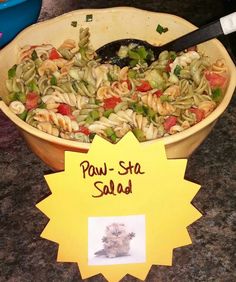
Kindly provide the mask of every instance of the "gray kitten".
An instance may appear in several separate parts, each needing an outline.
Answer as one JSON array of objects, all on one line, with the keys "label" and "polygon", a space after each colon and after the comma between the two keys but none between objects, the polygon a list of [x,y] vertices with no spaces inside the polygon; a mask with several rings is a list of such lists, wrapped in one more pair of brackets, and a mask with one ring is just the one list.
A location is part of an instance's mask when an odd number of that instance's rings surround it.
[{"label": "gray kitten", "polygon": [[107,226],[106,229],[106,236],[104,236],[102,240],[103,242],[103,249],[94,253],[97,256],[105,256],[109,258],[112,258],[129,255],[130,245],[130,240],[136,235],[132,232],[133,233],[128,233],[124,224],[116,223],[112,223],[112,224]]}]

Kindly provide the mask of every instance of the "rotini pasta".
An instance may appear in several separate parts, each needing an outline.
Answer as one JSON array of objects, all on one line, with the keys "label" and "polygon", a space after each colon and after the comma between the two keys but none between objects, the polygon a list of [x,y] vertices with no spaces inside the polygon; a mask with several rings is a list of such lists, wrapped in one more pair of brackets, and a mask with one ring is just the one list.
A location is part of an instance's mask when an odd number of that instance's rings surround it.
[{"label": "rotini pasta", "polygon": [[[96,133],[115,143],[129,131],[133,132],[140,141],[150,140],[178,133],[189,128],[209,115],[215,109],[222,99],[227,83],[228,71],[224,61],[220,58],[212,64],[206,56],[197,51],[187,50],[177,53],[170,51],[163,51],[156,60],[149,66],[142,60],[137,61],[133,60],[130,64],[122,68],[114,64],[108,63],[101,63],[90,43],[90,34],[88,28],[80,28],[78,42],[72,39],[67,39],[57,48],[50,44],[45,44],[34,46],[26,46],[20,51],[18,63],[9,70],[6,85],[8,92],[8,102],[10,110],[32,126],[46,133],[57,137],[84,142],[91,142]],[[133,58],[147,53],[142,47],[133,45],[128,47],[122,46],[119,54],[124,57],[131,51]]]}]

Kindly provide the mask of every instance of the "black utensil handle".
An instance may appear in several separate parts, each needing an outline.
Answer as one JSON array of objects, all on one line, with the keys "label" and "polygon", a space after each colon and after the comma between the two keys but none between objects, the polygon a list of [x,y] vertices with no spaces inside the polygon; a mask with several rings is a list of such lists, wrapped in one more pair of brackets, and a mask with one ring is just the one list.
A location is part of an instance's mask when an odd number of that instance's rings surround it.
[{"label": "black utensil handle", "polygon": [[206,41],[217,37],[223,34],[228,34],[233,32],[236,31],[236,12],[233,13],[223,17],[216,21],[208,24],[202,27],[175,40],[162,46],[162,50],[166,50],[181,51],[185,49],[196,45]]},{"label": "black utensil handle", "polygon": [[218,20],[214,22],[206,25],[173,41],[162,46],[161,46],[163,50],[170,50],[178,52],[206,41],[217,37],[223,34],[223,30],[221,25],[220,20]]}]

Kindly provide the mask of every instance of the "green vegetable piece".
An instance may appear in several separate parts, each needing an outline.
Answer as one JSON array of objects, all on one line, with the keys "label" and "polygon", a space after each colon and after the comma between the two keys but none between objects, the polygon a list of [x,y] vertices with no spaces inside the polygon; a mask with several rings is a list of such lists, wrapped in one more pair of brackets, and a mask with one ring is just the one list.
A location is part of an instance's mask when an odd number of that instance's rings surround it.
[{"label": "green vegetable piece", "polygon": [[43,102],[41,102],[38,106],[38,108],[45,109],[46,109],[46,104]]},{"label": "green vegetable piece", "polygon": [[31,91],[39,93],[39,89],[35,81],[33,80],[30,82],[29,82],[27,86],[28,86],[30,92]]},{"label": "green vegetable piece", "polygon": [[76,27],[77,27],[77,21],[72,21],[71,24],[71,26]]},{"label": "green vegetable piece", "polygon": [[131,103],[130,106],[131,109],[139,114],[144,114],[144,108],[141,104],[135,103]]},{"label": "green vegetable piece", "polygon": [[141,142],[146,140],[145,136],[142,130],[138,128],[134,128],[133,131],[132,131],[136,138]]},{"label": "green vegetable piece", "polygon": [[213,90],[212,93],[212,99],[217,103],[218,103],[222,100],[223,96],[223,93],[221,88],[217,88]]},{"label": "green vegetable piece", "polygon": [[18,113],[18,117],[19,117],[23,120],[25,121],[27,116],[28,111],[27,113],[26,109],[23,113],[19,114]]},{"label": "green vegetable piece", "polygon": [[178,65],[177,64],[174,70],[174,74],[177,76],[181,75],[180,74],[180,72],[182,68]]},{"label": "green vegetable piece", "polygon": [[177,56],[176,52],[172,51],[170,51],[169,54],[169,58],[174,61],[175,60]]},{"label": "green vegetable piece", "polygon": [[112,112],[113,114],[113,110],[111,109],[107,110],[106,110],[103,115],[107,118],[109,117]]},{"label": "green vegetable piece", "polygon": [[160,98],[161,102],[170,102],[169,96],[165,95],[161,95]]},{"label": "green vegetable piece", "polygon": [[9,102],[11,102],[17,100],[17,93],[15,92],[11,92],[13,93],[9,93],[8,96]]},{"label": "green vegetable piece", "polygon": [[150,49],[149,48],[148,53],[146,57],[147,60],[149,60],[153,61],[155,58],[154,59],[154,54],[152,50]]},{"label": "green vegetable piece", "polygon": [[110,127],[106,129],[105,132],[108,137],[109,137],[115,134],[114,130]]},{"label": "green vegetable piece", "polygon": [[146,47],[142,46],[138,48],[137,47],[137,52],[141,59],[146,59],[146,58],[148,54],[148,53],[145,48]]},{"label": "green vegetable piece", "polygon": [[94,122],[93,118],[89,115],[85,120],[86,123],[88,124],[92,124]]},{"label": "green vegetable piece", "polygon": [[138,52],[131,50],[129,50],[128,53],[128,57],[135,60],[140,60],[140,54],[139,56]]},{"label": "green vegetable piece", "polygon": [[99,116],[99,111],[95,110],[94,110],[90,112],[90,117],[94,120],[95,120],[99,119],[100,115]]},{"label": "green vegetable piece", "polygon": [[92,141],[94,138],[96,134],[97,133],[90,133],[89,136],[90,141]]},{"label": "green vegetable piece", "polygon": [[93,20],[93,15],[92,14],[88,14],[87,16],[86,14],[86,22],[92,22]]},{"label": "green vegetable piece", "polygon": [[34,61],[39,58],[38,57],[38,56],[36,51],[34,49],[31,55],[32,60]]},{"label": "green vegetable piece", "polygon": [[168,31],[168,28],[166,27],[162,27],[159,23],[156,29],[156,31],[160,34],[164,33]]},{"label": "green vegetable piece", "polygon": [[53,85],[57,85],[57,78],[53,75],[50,80],[50,84]]},{"label": "green vegetable piece", "polygon": [[21,92],[17,92],[19,93],[16,93],[16,99],[23,103],[27,102],[26,101],[26,94]]},{"label": "green vegetable piece", "polygon": [[136,60],[131,60],[129,63],[129,64],[131,67],[135,67],[138,63],[140,61]]},{"label": "green vegetable piece", "polygon": [[114,143],[115,143],[117,138],[116,134],[112,134],[110,137],[111,141]]},{"label": "green vegetable piece", "polygon": [[129,69],[128,73],[128,77],[131,78],[136,78],[137,74],[137,72],[135,70],[131,69]]},{"label": "green vegetable piece", "polygon": [[16,73],[16,70],[17,66],[16,63],[13,67],[8,70],[8,79],[11,79],[15,77]]},{"label": "green vegetable piece", "polygon": [[151,108],[147,107],[147,112],[146,110],[147,116],[151,119],[153,119],[154,118],[156,114]]}]

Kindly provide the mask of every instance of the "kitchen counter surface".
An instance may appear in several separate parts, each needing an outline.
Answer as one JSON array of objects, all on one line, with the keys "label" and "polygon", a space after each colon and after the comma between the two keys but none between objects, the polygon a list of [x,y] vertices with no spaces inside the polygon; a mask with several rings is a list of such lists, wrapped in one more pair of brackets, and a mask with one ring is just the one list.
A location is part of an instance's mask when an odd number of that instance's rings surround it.
[{"label": "kitchen counter surface", "polygon": [[[192,155],[189,159],[186,172],[186,179],[201,184],[201,188],[192,203],[204,216],[188,228],[193,244],[173,250],[173,267],[153,266],[145,281],[156,282],[160,281],[191,282],[199,281],[206,282],[232,282],[236,281],[236,159],[236,98],[235,94],[229,106],[205,141]],[[39,160],[28,148],[14,125],[0,113],[0,282],[45,282],[49,281],[72,282],[82,281],[77,265],[73,263],[60,263],[56,262],[58,244],[39,238],[48,220],[34,205],[51,193],[48,188],[43,175],[50,173],[50,169]],[[173,13],[185,18],[197,25],[201,25],[221,16],[224,8],[221,1],[160,1],[106,1],[83,1],[51,1],[45,0],[43,6],[39,20],[42,21],[72,10],[80,8],[95,8],[117,6],[132,6],[149,10]],[[102,275],[98,275],[84,281],[90,282],[105,281]],[[128,275],[121,281],[140,281]],[[229,42],[225,41],[226,47],[230,49]]]}]

